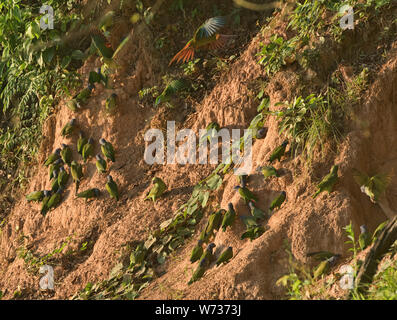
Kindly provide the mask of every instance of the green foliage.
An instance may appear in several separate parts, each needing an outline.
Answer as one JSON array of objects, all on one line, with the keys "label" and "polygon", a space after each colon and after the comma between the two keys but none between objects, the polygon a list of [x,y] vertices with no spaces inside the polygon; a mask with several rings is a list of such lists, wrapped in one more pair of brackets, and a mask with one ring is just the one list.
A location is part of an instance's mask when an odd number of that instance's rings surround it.
[{"label": "green foliage", "polygon": [[347,250],[353,252],[354,258],[356,257],[358,250],[354,232],[353,229],[352,223],[350,222],[351,223],[343,228],[346,232],[349,240],[345,242],[347,244],[351,244],[353,246]]},{"label": "green foliage", "polygon": [[180,66],[183,70],[185,75],[190,75],[196,72],[197,70],[197,64],[201,59],[199,58],[197,58],[195,59],[183,64]]},{"label": "green foliage", "polygon": [[258,63],[264,66],[267,73],[269,75],[273,74],[279,71],[283,65],[286,65],[286,58],[287,58],[294,54],[297,38],[293,38],[289,40],[285,40],[281,37],[275,34],[270,39],[270,43],[266,44],[261,43],[262,47],[260,52],[257,55],[261,57]]},{"label": "green foliage", "polygon": [[[19,0],[5,0],[0,5],[0,46],[1,50],[0,67],[0,95],[3,117],[0,132],[0,145],[1,153],[0,168],[13,172],[20,163],[29,161],[35,156],[40,139],[42,123],[51,111],[51,107],[60,96],[69,92],[69,88],[79,84],[77,74],[73,70],[81,63],[82,55],[74,49],[64,45],[61,36],[79,20],[78,16],[69,12],[66,6],[72,2],[52,1],[47,2],[54,8],[54,29],[41,30],[39,25],[41,16],[37,14],[41,4],[32,5],[26,4]],[[68,65],[70,70],[65,69]]]},{"label": "green foliage", "polygon": [[281,119],[279,126],[279,134],[284,132],[292,139],[291,146],[292,155],[296,156],[298,152],[302,152],[305,157],[310,160],[316,147],[318,147],[322,150],[327,139],[331,135],[337,136],[337,130],[335,126],[332,122],[332,114],[328,102],[320,95],[311,94],[305,98],[299,97],[295,97],[293,103],[278,103],[275,105],[285,105],[288,107],[280,111],[272,113]]}]

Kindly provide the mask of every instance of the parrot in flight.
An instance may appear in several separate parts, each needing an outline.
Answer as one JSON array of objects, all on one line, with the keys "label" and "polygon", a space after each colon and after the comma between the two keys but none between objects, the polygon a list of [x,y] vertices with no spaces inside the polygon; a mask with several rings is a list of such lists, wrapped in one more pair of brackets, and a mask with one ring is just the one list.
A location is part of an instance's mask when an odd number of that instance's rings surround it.
[{"label": "parrot in flight", "polygon": [[230,38],[235,37],[234,35],[226,35],[217,33],[218,30],[223,27],[226,23],[226,17],[220,16],[216,16],[208,19],[198,28],[194,34],[193,38],[188,41],[184,48],[177,53],[172,59],[169,64],[169,67],[174,61],[179,62],[186,62],[193,59],[195,54],[196,50],[204,48],[208,49],[213,50],[220,48],[225,45]]},{"label": "parrot in flight", "polygon": [[338,166],[334,165],[331,169],[330,171],[322,180],[317,186],[318,190],[316,192],[312,197],[315,198],[319,195],[318,194],[324,191],[332,192],[334,186],[338,179],[337,170],[338,172]]},{"label": "parrot in flight", "polygon": [[391,181],[391,175],[383,174],[377,174],[371,177],[363,173],[358,170],[353,168],[353,175],[354,179],[360,187],[361,191],[367,195],[373,203],[377,203],[380,197],[386,190]]}]

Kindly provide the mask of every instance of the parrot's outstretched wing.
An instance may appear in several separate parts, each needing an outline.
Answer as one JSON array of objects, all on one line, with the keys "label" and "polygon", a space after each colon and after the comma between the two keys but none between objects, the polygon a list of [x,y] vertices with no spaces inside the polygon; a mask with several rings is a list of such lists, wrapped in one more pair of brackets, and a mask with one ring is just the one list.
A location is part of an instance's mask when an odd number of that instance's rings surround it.
[{"label": "parrot's outstretched wing", "polygon": [[212,17],[207,20],[199,27],[195,33],[194,38],[195,40],[199,40],[203,38],[208,38],[215,34],[216,32],[226,24],[226,17],[220,16],[216,16],[218,17]]},{"label": "parrot's outstretched wing", "polygon": [[360,187],[364,185],[367,185],[369,181],[369,177],[364,173],[363,173],[358,170],[354,168],[352,169],[353,175],[353,177],[356,182]]},{"label": "parrot's outstretched wing", "polygon": [[385,174],[377,174],[371,178],[372,181],[374,185],[374,189],[376,190],[376,195],[380,195],[384,193],[386,190],[391,181],[391,175]]}]

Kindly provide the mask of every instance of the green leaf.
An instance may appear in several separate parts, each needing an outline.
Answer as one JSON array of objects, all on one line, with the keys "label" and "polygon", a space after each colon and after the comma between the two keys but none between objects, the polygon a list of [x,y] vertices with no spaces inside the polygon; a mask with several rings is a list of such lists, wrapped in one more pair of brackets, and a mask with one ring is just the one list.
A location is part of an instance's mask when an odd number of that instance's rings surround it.
[{"label": "green leaf", "polygon": [[52,60],[55,54],[55,47],[51,47],[49,48],[48,48],[42,52],[44,62],[47,64],[49,64]]},{"label": "green leaf", "polygon": [[144,246],[148,251],[157,240],[156,238],[151,235],[150,235],[146,241],[145,241]]},{"label": "green leaf", "polygon": [[85,57],[84,53],[80,50],[77,50],[73,51],[71,57],[73,58],[71,59],[79,60],[83,60]]},{"label": "green leaf", "polygon": [[67,67],[70,63],[72,59],[70,56],[64,56],[62,59],[61,63],[61,67],[64,69],[68,68]]},{"label": "green leaf", "polygon": [[217,174],[216,174],[208,180],[207,181],[206,183],[208,187],[212,190],[217,190],[222,184],[222,177]]}]

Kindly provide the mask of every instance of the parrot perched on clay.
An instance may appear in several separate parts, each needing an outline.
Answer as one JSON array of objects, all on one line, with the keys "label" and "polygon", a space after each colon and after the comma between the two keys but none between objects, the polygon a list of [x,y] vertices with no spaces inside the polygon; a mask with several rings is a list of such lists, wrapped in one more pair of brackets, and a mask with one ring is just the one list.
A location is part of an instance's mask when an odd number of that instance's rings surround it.
[{"label": "parrot perched on clay", "polygon": [[76,128],[76,119],[73,118],[63,127],[61,131],[61,135],[64,137],[70,136],[74,131]]},{"label": "parrot perched on clay", "polygon": [[98,172],[101,173],[105,173],[107,168],[107,162],[102,158],[100,154],[97,154],[96,157],[96,167]]},{"label": "parrot perched on clay", "polygon": [[72,151],[68,145],[64,144],[62,144],[62,149],[60,153],[61,158],[63,162],[70,166],[72,161]]},{"label": "parrot perched on clay", "polygon": [[60,159],[60,155],[61,149],[59,148],[57,148],[54,153],[50,154],[48,158],[45,160],[44,165],[47,167],[54,162],[59,159]]},{"label": "parrot perched on clay", "polygon": [[113,162],[115,162],[115,153],[113,145],[109,142],[107,141],[103,138],[102,137],[99,141],[99,142],[101,145],[101,150],[103,154],[106,158],[107,159]]},{"label": "parrot perched on clay", "polygon": [[207,234],[208,234],[212,235],[215,230],[218,231],[222,223],[223,217],[223,213],[227,211],[223,209],[221,209],[211,214],[209,217],[205,232]]},{"label": "parrot perched on clay", "polygon": [[272,166],[261,166],[256,169],[257,172],[261,172],[263,174],[264,178],[264,180],[272,176],[279,177],[279,174],[277,170]]},{"label": "parrot perched on clay", "polygon": [[234,222],[236,217],[236,213],[235,211],[232,203],[229,203],[228,206],[228,211],[224,214],[223,219],[221,225],[222,230],[225,231],[228,226],[230,227],[232,226]]},{"label": "parrot perched on clay", "polygon": [[157,177],[154,177],[152,180],[153,186],[148,194],[145,198],[144,200],[150,199],[154,202],[156,202],[157,198],[159,198],[167,189],[167,187],[163,180]]},{"label": "parrot perched on clay", "polygon": [[42,200],[42,204],[41,208],[40,213],[45,216],[45,215],[48,211],[49,210],[47,205],[50,198],[51,198],[52,192],[48,190],[44,190],[44,196]]},{"label": "parrot perched on clay", "polygon": [[91,138],[89,138],[88,142],[83,146],[82,151],[82,157],[85,162],[91,157],[93,156],[94,152],[94,144],[93,146],[94,140]]},{"label": "parrot perched on clay", "polygon": [[93,90],[95,86],[93,84],[89,83],[87,87],[83,89],[72,98],[72,100],[74,100],[77,102],[78,106],[86,104],[91,95],[92,91]]},{"label": "parrot perched on clay", "polygon": [[281,206],[284,202],[286,199],[286,192],[284,191],[282,191],[279,196],[278,196],[272,201],[270,205],[269,210],[271,213],[274,209],[278,208],[277,209],[281,207]]},{"label": "parrot perched on clay", "polygon": [[173,96],[179,91],[185,87],[185,83],[181,80],[173,80],[168,84],[160,95],[156,98],[154,106],[157,107],[160,103],[169,102],[172,96]]},{"label": "parrot perched on clay", "polygon": [[77,193],[79,186],[81,180],[83,176],[83,172],[82,165],[76,162],[77,161],[72,161],[71,166],[71,174],[73,179],[73,183],[74,181],[76,185],[75,192]]},{"label": "parrot perched on clay", "polygon": [[207,20],[198,28],[194,34],[193,38],[188,41],[184,48],[177,53],[170,61],[169,66],[175,61],[178,63],[181,61],[186,62],[193,59],[196,51],[199,49],[207,49],[214,50],[220,48],[226,44],[229,39],[235,37],[234,35],[226,35],[217,33],[218,30],[223,27],[226,23],[226,17],[219,16],[217,17],[213,17]]},{"label": "parrot perched on clay", "polygon": [[84,135],[82,131],[80,131],[78,140],[77,141],[77,151],[81,156],[82,154],[82,152],[84,145],[88,143],[88,139],[84,137]]},{"label": "parrot perched on clay", "polygon": [[333,265],[335,265],[336,262],[338,258],[338,256],[333,256],[321,262],[315,269],[313,273],[315,279],[328,272]]},{"label": "parrot perched on clay", "polygon": [[60,188],[55,192],[57,193],[52,194],[49,200],[48,199],[47,207],[49,211],[52,208],[56,208],[60,203],[62,199],[62,194],[63,190],[64,189]]},{"label": "parrot perched on clay", "polygon": [[114,181],[112,177],[113,176],[108,175],[107,178],[107,182],[105,186],[105,187],[109,194],[111,198],[115,198],[117,202],[119,199],[119,194],[117,185]]},{"label": "parrot perched on clay", "polygon": [[274,149],[274,150],[269,158],[268,162],[271,164],[271,163],[277,159],[280,163],[281,158],[284,156],[286,148],[288,144],[288,142],[286,139],[281,145]]},{"label": "parrot perched on clay", "polygon": [[65,188],[69,179],[70,174],[63,168],[65,167],[61,167],[59,171],[57,179],[58,179],[58,187],[62,189],[66,189]]},{"label": "parrot perched on clay", "polygon": [[315,252],[311,252],[306,254],[307,257],[312,257],[316,260],[319,261],[323,261],[328,259],[334,256],[339,257],[340,257],[340,254],[336,254],[331,252],[325,251],[317,251]]},{"label": "parrot perched on clay", "polygon": [[117,106],[117,95],[116,93],[112,93],[106,100],[105,104],[105,108],[106,112],[111,113],[113,113],[115,110]]},{"label": "parrot perched on clay", "polygon": [[318,190],[316,192],[312,197],[315,198],[319,195],[318,194],[324,191],[332,192],[334,186],[338,179],[337,170],[338,172],[338,165],[333,165],[330,171],[322,180],[317,186]]},{"label": "parrot perched on clay", "polygon": [[53,179],[54,171],[58,171],[60,168],[60,167],[64,165],[64,163],[62,159],[59,159],[57,160],[53,163],[50,165],[49,170],[49,178],[51,181],[52,177]]},{"label": "parrot perched on clay", "polygon": [[198,240],[197,244],[192,250],[190,258],[190,262],[193,263],[199,260],[201,257],[203,253],[203,249],[202,246],[203,242],[202,240]]},{"label": "parrot perched on clay", "polygon": [[259,200],[257,198],[248,188],[240,186],[235,186],[234,189],[238,191],[240,195],[245,201],[245,203],[247,203],[252,200],[257,201]]},{"label": "parrot perched on clay", "polygon": [[51,184],[51,189],[52,193],[54,193],[59,189],[58,176],[59,171],[55,170],[53,173],[53,178]]},{"label": "parrot perched on clay", "polygon": [[77,194],[76,195],[77,198],[83,198],[87,200],[90,199],[99,197],[100,193],[99,189],[95,188],[93,188],[81,192]]},{"label": "parrot perched on clay", "polygon": [[44,197],[44,190],[40,191],[34,191],[26,195],[26,200],[29,202],[34,201],[38,202],[42,200]]},{"label": "parrot perched on clay", "polygon": [[207,269],[206,267],[206,263],[205,261],[201,261],[196,269],[188,283],[188,285],[190,285],[194,282],[199,280],[204,274]]},{"label": "parrot perched on clay", "polygon": [[200,258],[199,262],[200,264],[203,262],[204,262],[206,267],[208,267],[214,259],[213,253],[213,249],[216,245],[214,243],[210,243],[205,250]]},{"label": "parrot perched on clay", "polygon": [[265,219],[265,213],[261,210],[259,208],[255,207],[254,203],[251,201],[249,201],[248,204],[251,213],[254,218],[259,219]]},{"label": "parrot perched on clay", "polygon": [[226,264],[233,256],[233,252],[232,247],[228,247],[227,249],[223,251],[219,257],[216,262],[217,267],[218,266],[223,263]]}]

